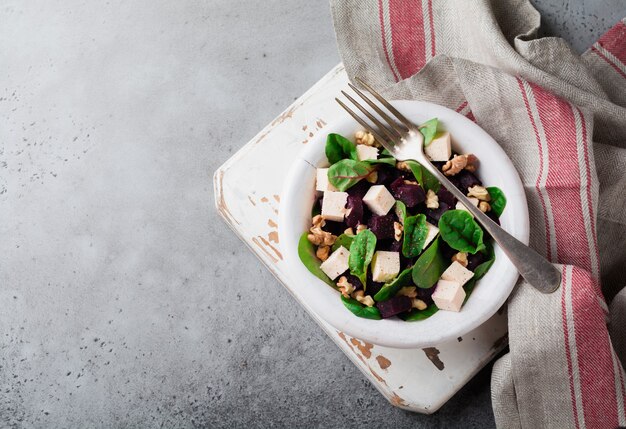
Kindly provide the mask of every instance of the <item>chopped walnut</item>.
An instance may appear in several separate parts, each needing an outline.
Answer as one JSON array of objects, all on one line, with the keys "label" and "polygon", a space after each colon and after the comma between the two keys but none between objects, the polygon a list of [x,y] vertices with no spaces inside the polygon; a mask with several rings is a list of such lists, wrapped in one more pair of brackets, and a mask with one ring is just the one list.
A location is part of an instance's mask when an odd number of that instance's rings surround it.
[{"label": "chopped walnut", "polygon": [[330,246],[322,245],[321,244],[316,251],[316,255],[321,261],[325,261],[328,259],[330,252]]},{"label": "chopped walnut", "polygon": [[411,172],[411,170],[408,164],[404,161],[398,161],[396,164],[396,168],[399,170],[407,172]]},{"label": "chopped walnut", "polygon": [[368,229],[367,225],[361,224],[360,223],[357,227],[356,232],[357,234],[362,231]]},{"label": "chopped walnut", "polygon": [[472,154],[468,154],[466,155],[455,155],[451,160],[447,161],[444,165],[442,170],[446,176],[451,176],[458,174],[461,170],[466,169],[471,172],[475,172],[475,163],[478,159]]},{"label": "chopped walnut", "polygon": [[378,178],[378,172],[376,171],[374,171],[372,172],[366,176],[366,180],[367,182],[375,184],[377,182]]},{"label": "chopped walnut", "polygon": [[452,262],[457,262],[463,266],[463,267],[467,267],[468,263],[467,253],[465,252],[459,252],[454,255],[451,257]]},{"label": "chopped walnut", "polygon": [[394,222],[394,237],[396,241],[400,241],[402,237],[403,231],[403,226],[402,224],[398,222]]},{"label": "chopped walnut", "polygon": [[364,291],[362,290],[358,290],[360,291],[357,291],[352,294],[353,298],[357,300],[359,302],[369,307],[372,307],[375,303],[373,299],[370,295],[365,295]]},{"label": "chopped walnut", "polygon": [[413,299],[412,302],[412,307],[417,309],[418,310],[424,310],[427,308],[427,304],[422,300],[418,299]]},{"label": "chopped walnut", "polygon": [[354,292],[355,288],[352,284],[348,282],[346,276],[341,276],[338,281],[337,285],[341,293],[344,297],[349,298],[350,294]]},{"label": "chopped walnut", "polygon": [[478,207],[481,211],[485,213],[491,210],[491,206],[488,202],[484,201],[481,201],[478,206]]},{"label": "chopped walnut", "polygon": [[403,287],[397,292],[397,296],[406,296],[410,298],[416,298],[417,296],[417,291],[415,286],[405,286],[407,287]]},{"label": "chopped walnut", "polygon": [[319,227],[312,227],[310,230],[310,234],[308,234],[307,238],[312,244],[320,246],[321,245],[329,246],[333,245],[337,238],[337,237],[328,232],[324,231]]},{"label": "chopped walnut", "polygon": [[428,190],[426,196],[426,207],[430,209],[435,209],[439,208],[439,200],[437,194],[431,190]]},{"label": "chopped walnut", "polygon": [[490,201],[491,199],[490,195],[488,191],[484,186],[476,185],[470,188],[469,187],[467,196],[470,197],[474,197],[481,201]]},{"label": "chopped walnut", "polygon": [[378,145],[374,137],[370,132],[363,131],[359,131],[355,133],[355,143],[358,144],[362,144],[368,146],[378,146]]},{"label": "chopped walnut", "polygon": [[417,181],[409,180],[405,180],[407,179],[403,180],[404,184],[413,185],[418,185],[418,182]]},{"label": "chopped walnut", "polygon": [[344,230],[344,234],[348,236],[353,236],[355,235],[354,230],[350,227]]},{"label": "chopped walnut", "polygon": [[321,215],[317,215],[312,218],[312,227],[317,227],[321,228],[325,226],[325,220]]}]

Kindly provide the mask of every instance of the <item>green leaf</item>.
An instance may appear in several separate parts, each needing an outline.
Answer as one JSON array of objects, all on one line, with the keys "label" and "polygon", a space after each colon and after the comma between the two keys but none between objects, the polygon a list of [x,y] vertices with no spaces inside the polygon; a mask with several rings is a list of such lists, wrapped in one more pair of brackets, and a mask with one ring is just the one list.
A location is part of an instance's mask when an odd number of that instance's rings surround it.
[{"label": "green leaf", "polygon": [[406,217],[404,221],[404,239],[402,245],[402,252],[405,257],[410,258],[419,256],[423,249],[428,232],[426,217],[424,214],[416,214],[418,215]]},{"label": "green leaf", "polygon": [[367,160],[363,161],[371,165],[380,164],[385,164],[390,166],[395,167],[396,162],[395,158],[389,157],[383,157],[383,158]]},{"label": "green leaf", "polygon": [[337,238],[335,242],[332,246],[331,248],[332,252],[333,252],[342,246],[347,249],[349,250],[354,237],[352,234],[352,236],[344,234],[340,234]]},{"label": "green leaf", "polygon": [[381,301],[385,301],[396,295],[399,290],[403,287],[411,285],[412,283],[411,274],[412,276],[412,267],[409,267],[400,273],[395,279],[390,282],[385,284],[375,296],[373,297],[375,301],[379,302]]},{"label": "green leaf", "polygon": [[427,170],[420,164],[415,161],[409,160],[406,162],[413,174],[416,179],[422,188],[426,191],[431,190],[435,193],[439,191],[441,185],[434,175]]},{"label": "green leaf", "polygon": [[407,211],[406,206],[402,201],[397,200],[395,204],[395,212],[401,224],[404,225],[405,220],[407,215]]},{"label": "green leaf", "polygon": [[369,176],[375,169],[375,167],[371,166],[366,162],[349,159],[343,159],[334,164],[329,168],[328,173],[329,182],[340,191],[345,191],[363,179]]},{"label": "green leaf", "polygon": [[367,229],[360,232],[355,236],[349,249],[350,253],[348,263],[351,274],[357,276],[365,288],[366,280],[367,269],[371,261],[374,254],[377,240],[375,234],[368,229]]},{"label": "green leaf", "polygon": [[343,159],[348,158],[353,160],[357,160],[357,150],[355,144],[346,138],[338,134],[331,133],[327,137],[325,149],[325,153],[328,160],[331,165],[336,163]]},{"label": "green leaf", "polygon": [[304,232],[300,237],[298,245],[298,254],[300,259],[307,269],[314,275],[336,289],[337,289],[336,284],[320,269],[321,261],[317,258],[314,245],[307,239],[308,232]]},{"label": "green leaf", "polygon": [[480,264],[474,269],[474,273],[473,280],[478,280],[483,277],[493,264],[495,260],[495,255],[492,244],[490,242],[486,242],[484,253],[486,254],[486,260]]},{"label": "green leaf", "polygon": [[497,217],[501,216],[505,208],[507,201],[505,196],[502,190],[497,187],[488,187],[487,190],[491,198],[490,204],[492,210]]},{"label": "green leaf", "polygon": [[438,118],[434,118],[427,121],[420,125],[419,130],[424,137],[424,146],[428,146],[434,138],[437,132]]},{"label": "green leaf", "polygon": [[386,148],[382,148],[384,149],[382,150],[381,155],[386,156],[391,156],[389,157],[393,156]]},{"label": "green leaf", "polygon": [[375,307],[368,307],[355,300],[356,299],[347,298],[341,295],[341,300],[345,307],[355,315],[359,317],[369,319],[378,320],[382,319],[379,310]]},{"label": "green leaf", "polygon": [[427,248],[417,260],[413,267],[412,274],[412,278],[415,285],[421,288],[429,288],[434,286],[449,264],[446,258],[444,257],[439,248],[439,239],[435,239],[431,245]]},{"label": "green leaf", "polygon": [[422,310],[412,309],[408,313],[400,314],[399,317],[405,321],[417,321],[426,319],[436,313],[440,309],[434,304],[430,304],[426,309]]},{"label": "green leaf", "polygon": [[441,217],[438,224],[442,238],[452,248],[462,252],[468,252],[474,254],[479,251],[483,250],[485,246],[483,242],[483,231],[471,215],[466,210],[448,210]]}]

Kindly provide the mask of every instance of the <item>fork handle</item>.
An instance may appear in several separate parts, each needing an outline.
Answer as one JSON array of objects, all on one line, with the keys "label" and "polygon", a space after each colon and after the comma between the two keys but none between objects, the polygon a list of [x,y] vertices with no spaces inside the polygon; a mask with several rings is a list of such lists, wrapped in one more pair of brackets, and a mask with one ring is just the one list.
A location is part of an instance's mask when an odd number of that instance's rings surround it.
[{"label": "fork handle", "polygon": [[468,198],[454,185],[430,162],[419,163],[436,177],[469,211],[475,218],[494,239],[502,249],[525,280],[539,291],[546,294],[554,292],[559,288],[561,281],[561,273],[553,264],[534,250],[521,242],[511,235],[470,202]]}]

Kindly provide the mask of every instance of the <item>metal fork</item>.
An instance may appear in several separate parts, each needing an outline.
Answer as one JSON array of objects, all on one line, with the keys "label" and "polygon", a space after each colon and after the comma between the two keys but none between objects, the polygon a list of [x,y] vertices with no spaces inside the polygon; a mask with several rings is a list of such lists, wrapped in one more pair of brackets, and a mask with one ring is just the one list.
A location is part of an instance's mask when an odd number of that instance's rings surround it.
[{"label": "metal fork", "polygon": [[559,288],[561,277],[560,271],[538,253],[515,238],[498,225],[468,200],[464,193],[454,185],[432,164],[423,151],[423,137],[416,125],[411,122],[379,94],[359,78],[355,79],[384,106],[395,118],[391,117],[366,95],[354,85],[349,84],[359,97],[377,113],[386,123],[382,122],[351,96],[344,91],[341,93],[376,126],[376,129],[339,99],[335,99],[353,118],[374,135],[377,140],[399,161],[413,160],[419,163],[437,178],[442,185],[456,197],[495,240],[525,280],[542,293],[551,293]]}]

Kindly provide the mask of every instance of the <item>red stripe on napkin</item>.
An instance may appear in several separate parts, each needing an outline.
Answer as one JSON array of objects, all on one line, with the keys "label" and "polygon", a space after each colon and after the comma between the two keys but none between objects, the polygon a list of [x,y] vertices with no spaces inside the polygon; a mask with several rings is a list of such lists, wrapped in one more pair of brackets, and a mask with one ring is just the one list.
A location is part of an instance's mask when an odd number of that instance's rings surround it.
[{"label": "red stripe on napkin", "polygon": [[389,15],[391,27],[393,60],[403,80],[417,73],[424,65],[426,61],[425,54],[425,46],[424,27],[422,5],[420,0],[389,0]]},{"label": "red stripe on napkin", "polygon": [[620,21],[599,39],[597,43],[618,59],[622,64],[626,64],[626,25]]}]

